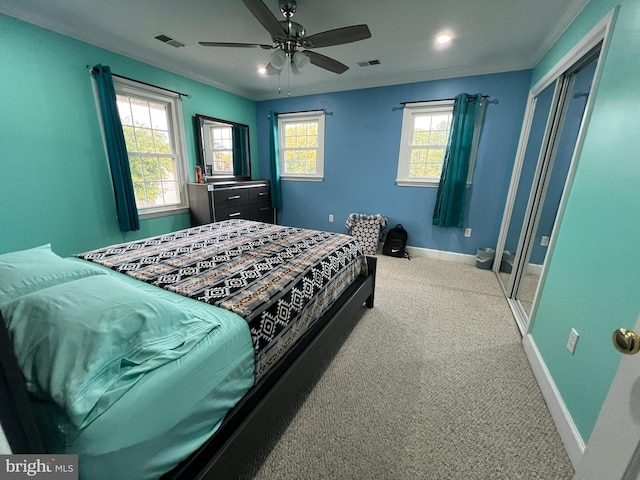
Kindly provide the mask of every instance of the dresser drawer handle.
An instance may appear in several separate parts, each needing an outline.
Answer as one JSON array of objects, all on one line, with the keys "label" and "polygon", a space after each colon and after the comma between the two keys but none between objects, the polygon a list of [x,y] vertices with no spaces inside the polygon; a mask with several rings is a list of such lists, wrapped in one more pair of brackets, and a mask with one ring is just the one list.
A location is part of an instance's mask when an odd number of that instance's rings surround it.
[{"label": "dresser drawer handle", "polygon": [[264,207],[260,208],[260,211],[265,211],[270,209],[270,207]]},{"label": "dresser drawer handle", "polygon": [[242,197],[239,195],[233,195],[235,196],[230,196],[226,199],[228,200],[232,200],[239,199]]},{"label": "dresser drawer handle", "polygon": [[268,195],[268,192],[260,192],[259,191],[258,196],[264,196]]},{"label": "dresser drawer handle", "polygon": [[241,215],[241,212],[235,212],[237,213],[232,213],[228,215],[229,218],[234,217]]}]

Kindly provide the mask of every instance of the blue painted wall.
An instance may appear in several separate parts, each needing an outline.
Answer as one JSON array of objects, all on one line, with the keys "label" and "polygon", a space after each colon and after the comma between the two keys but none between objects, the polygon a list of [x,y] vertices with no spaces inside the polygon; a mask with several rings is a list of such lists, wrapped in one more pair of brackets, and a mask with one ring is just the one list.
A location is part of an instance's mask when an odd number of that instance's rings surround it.
[{"label": "blue painted wall", "polygon": [[50,243],[57,254],[66,255],[110,244],[156,235],[190,226],[189,213],[142,220],[140,231],[123,234],[119,230],[116,218],[115,205],[90,74],[85,66],[100,63],[111,66],[113,72],[147,82],[190,94],[182,103],[189,171],[192,180],[196,162],[193,114],[199,113],[251,125],[252,152],[256,148],[255,102],[24,22],[0,14],[0,95],[2,99],[0,119],[0,253]]},{"label": "blue painted wall", "polygon": [[[279,223],[309,228],[345,232],[344,223],[349,213],[380,213],[388,217],[391,226],[400,223],[409,231],[409,245],[419,247],[471,254],[476,254],[476,247],[495,247],[497,239],[526,103],[531,74],[529,70],[417,83],[257,102],[258,151],[261,175],[266,176],[269,171],[268,115],[270,111],[285,112],[324,109],[332,114],[325,117],[325,178],[323,182],[282,181],[283,208],[279,213]],[[452,98],[461,92],[490,94],[492,103],[487,105],[472,186],[469,190],[465,226],[473,229],[472,237],[464,238],[462,229],[432,227],[431,222],[437,187],[400,187],[395,184],[402,122],[402,110],[394,110],[401,102]],[[328,215],[333,214],[336,222],[329,224]]]}]

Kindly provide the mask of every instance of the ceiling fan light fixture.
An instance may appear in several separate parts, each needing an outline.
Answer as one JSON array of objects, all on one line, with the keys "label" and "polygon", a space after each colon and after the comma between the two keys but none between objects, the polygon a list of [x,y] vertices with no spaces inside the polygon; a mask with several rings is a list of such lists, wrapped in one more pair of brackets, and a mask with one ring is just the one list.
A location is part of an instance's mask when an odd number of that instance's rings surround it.
[{"label": "ceiling fan light fixture", "polygon": [[285,52],[281,49],[276,49],[270,56],[270,61],[269,65],[278,71],[282,70],[286,62],[286,56]]},{"label": "ceiling fan light fixture", "polygon": [[264,75],[279,75],[282,69],[277,69],[270,63],[266,65],[266,67],[264,69]]},{"label": "ceiling fan light fixture", "polygon": [[310,63],[310,60],[308,56],[303,53],[299,51],[295,51],[292,57],[292,65],[299,71],[301,71],[306,65]]}]

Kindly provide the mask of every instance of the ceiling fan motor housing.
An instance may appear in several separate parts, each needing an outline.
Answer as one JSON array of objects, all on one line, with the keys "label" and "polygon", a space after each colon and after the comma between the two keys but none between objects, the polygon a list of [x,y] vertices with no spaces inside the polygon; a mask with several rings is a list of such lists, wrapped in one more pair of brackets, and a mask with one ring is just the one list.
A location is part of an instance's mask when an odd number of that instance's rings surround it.
[{"label": "ceiling fan motor housing", "polygon": [[286,34],[284,38],[273,37],[273,41],[277,46],[281,48],[289,55],[293,53],[301,44],[301,40],[305,34],[305,30],[303,26],[296,22],[289,20],[287,21],[281,21],[280,23]]},{"label": "ceiling fan motor housing", "polygon": [[281,1],[279,2],[279,6],[280,10],[286,18],[289,18],[295,14],[297,7],[297,2],[294,0],[290,0],[292,1]]}]

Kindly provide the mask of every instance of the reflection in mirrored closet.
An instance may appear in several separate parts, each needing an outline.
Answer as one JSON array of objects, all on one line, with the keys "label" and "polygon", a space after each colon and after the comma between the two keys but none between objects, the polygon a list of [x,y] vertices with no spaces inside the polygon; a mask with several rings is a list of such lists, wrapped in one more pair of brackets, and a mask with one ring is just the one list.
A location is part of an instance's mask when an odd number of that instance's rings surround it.
[{"label": "reflection in mirrored closet", "polygon": [[558,210],[572,163],[598,61],[601,43],[599,43],[547,85],[532,89],[522,135],[496,255],[494,268],[515,316],[521,332],[526,332],[547,255],[548,246],[558,219]]}]

